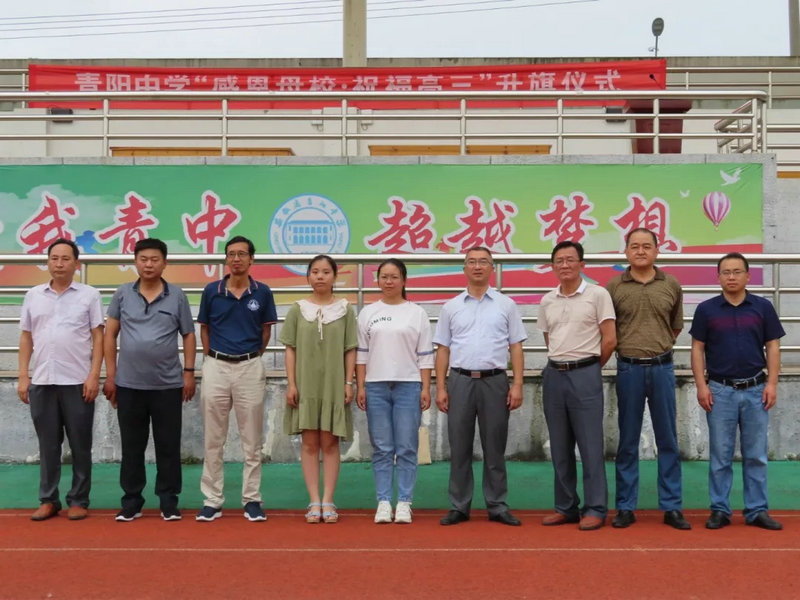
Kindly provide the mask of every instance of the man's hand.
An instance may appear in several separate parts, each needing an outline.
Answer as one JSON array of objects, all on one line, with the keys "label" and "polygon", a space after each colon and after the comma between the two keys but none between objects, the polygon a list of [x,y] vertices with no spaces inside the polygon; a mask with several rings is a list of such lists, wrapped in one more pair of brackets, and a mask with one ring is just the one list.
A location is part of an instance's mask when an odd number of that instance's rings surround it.
[{"label": "man's hand", "polygon": [[196,388],[196,384],[195,375],[193,371],[183,371],[183,381],[184,381],[182,398],[184,402],[190,401],[194,396]]},{"label": "man's hand", "polygon": [[114,409],[118,408],[117,407],[116,397],[116,386],[112,378],[107,377],[104,383],[103,388],[103,393]]},{"label": "man's hand", "polygon": [[84,382],[83,387],[83,398],[85,403],[93,403],[99,393],[100,386],[99,383],[99,377],[94,377],[90,375],[88,379]]},{"label": "man's hand", "polygon": [[776,404],[777,398],[777,387],[775,384],[767,383],[763,391],[762,398],[762,403],[765,409],[765,410],[769,410]]},{"label": "man's hand", "polygon": [[698,384],[697,389],[697,398],[700,405],[707,413],[711,412],[713,404],[713,399],[711,391],[707,384]]},{"label": "man's hand", "polygon": [[507,397],[507,405],[510,410],[514,410],[518,408],[522,405],[523,397],[523,388],[522,384],[513,384],[510,388]]},{"label": "man's hand", "polygon": [[447,413],[449,409],[449,397],[446,389],[437,389],[436,404],[440,411],[444,413]]},{"label": "man's hand", "polygon": [[19,399],[24,403],[27,404],[29,403],[29,398],[28,393],[31,381],[30,376],[20,376],[18,382],[18,390],[17,390]]}]

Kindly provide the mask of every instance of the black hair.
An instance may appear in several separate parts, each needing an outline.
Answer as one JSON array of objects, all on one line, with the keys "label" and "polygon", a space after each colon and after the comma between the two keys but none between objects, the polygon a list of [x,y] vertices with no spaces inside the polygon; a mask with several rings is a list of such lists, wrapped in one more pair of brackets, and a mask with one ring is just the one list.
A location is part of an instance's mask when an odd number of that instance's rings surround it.
[{"label": "black hair", "polygon": [[319,254],[311,259],[307,267],[307,277],[310,276],[311,270],[313,264],[319,261],[323,260],[327,261],[331,268],[335,277],[336,275],[337,277],[338,269],[336,262],[329,256],[324,254]]},{"label": "black hair", "polygon": [[578,255],[580,261],[583,261],[584,255],[584,250],[582,244],[569,240],[564,240],[566,241],[559,242],[553,249],[551,253],[551,262],[555,264],[555,256],[557,252],[563,249],[568,248],[573,248],[577,251]]},{"label": "black hair", "polygon": [[225,253],[227,254],[228,247],[233,244],[240,243],[246,243],[248,247],[248,252],[251,258],[255,253],[255,248],[253,242],[249,239],[241,235],[237,235],[232,238],[226,242],[225,247]]},{"label": "black hair", "polygon": [[376,273],[376,277],[380,277],[380,272],[383,267],[387,265],[392,265],[396,267],[400,271],[403,280],[402,297],[403,299],[407,299],[405,285],[407,278],[407,269],[405,264],[401,260],[394,258],[389,258],[380,263]]},{"label": "black hair", "polygon": [[738,259],[742,261],[744,265],[746,272],[749,272],[749,263],[745,256],[738,252],[729,252],[719,259],[717,266],[717,271],[719,275],[721,268],[722,262],[729,259]]},{"label": "black hair", "polygon": [[160,251],[165,259],[167,258],[167,247],[166,243],[159,239],[153,238],[145,238],[137,241],[134,247],[134,256],[137,256],[139,252],[144,250],[155,249]]},{"label": "black hair", "polygon": [[658,246],[658,240],[656,234],[651,230],[643,227],[639,227],[633,229],[626,235],[625,240],[627,246],[631,237],[634,233],[647,233],[651,235],[654,243],[657,248]]},{"label": "black hair", "polygon": [[79,248],[76,243],[72,240],[62,237],[57,239],[48,246],[47,253],[48,259],[54,246],[58,245],[63,244],[70,246],[72,250],[75,260],[78,260],[79,256]]}]

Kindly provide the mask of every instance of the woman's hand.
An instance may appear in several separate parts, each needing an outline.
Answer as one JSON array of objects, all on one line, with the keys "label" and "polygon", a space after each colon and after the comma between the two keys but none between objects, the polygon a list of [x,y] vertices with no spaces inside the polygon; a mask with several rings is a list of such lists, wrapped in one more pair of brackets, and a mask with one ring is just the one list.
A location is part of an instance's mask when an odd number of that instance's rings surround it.
[{"label": "woman's hand", "polygon": [[354,397],[354,392],[353,387],[351,383],[345,383],[345,404],[348,405],[353,401]]},{"label": "woman's hand", "polygon": [[287,404],[294,408],[298,408],[298,391],[296,385],[289,385],[287,389],[286,396]]},{"label": "woman's hand", "polygon": [[359,387],[357,391],[356,400],[358,407],[363,410],[366,410],[366,393],[364,387]]}]

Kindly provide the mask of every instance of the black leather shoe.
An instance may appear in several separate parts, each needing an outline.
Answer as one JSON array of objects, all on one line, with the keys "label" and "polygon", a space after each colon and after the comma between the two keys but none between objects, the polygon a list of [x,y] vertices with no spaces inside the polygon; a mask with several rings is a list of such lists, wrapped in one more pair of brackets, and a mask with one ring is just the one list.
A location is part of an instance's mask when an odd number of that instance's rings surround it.
[{"label": "black leather shoe", "polygon": [[769,530],[780,530],[783,528],[782,524],[771,518],[766,511],[762,511],[757,514],[755,518],[746,524],[749,525],[758,527]]},{"label": "black leather shoe", "polygon": [[708,529],[719,529],[726,526],[730,525],[731,521],[729,516],[724,513],[720,511],[712,511],[709,518],[706,522],[705,527]]},{"label": "black leather shoe", "polygon": [[505,511],[500,513],[488,516],[489,521],[499,522],[500,523],[511,526],[521,526],[521,521],[510,513],[510,511]]},{"label": "black leather shoe", "polygon": [[469,515],[468,515],[456,510],[450,510],[444,518],[440,519],[440,524],[445,526],[450,525],[455,525],[469,520]]},{"label": "black leather shoe", "polygon": [[636,522],[636,518],[634,512],[631,510],[620,510],[614,518],[612,522],[612,527],[617,528],[626,528]]},{"label": "black leather shoe", "polygon": [[681,511],[677,510],[665,511],[663,522],[672,527],[679,530],[691,530],[691,525],[684,517]]}]

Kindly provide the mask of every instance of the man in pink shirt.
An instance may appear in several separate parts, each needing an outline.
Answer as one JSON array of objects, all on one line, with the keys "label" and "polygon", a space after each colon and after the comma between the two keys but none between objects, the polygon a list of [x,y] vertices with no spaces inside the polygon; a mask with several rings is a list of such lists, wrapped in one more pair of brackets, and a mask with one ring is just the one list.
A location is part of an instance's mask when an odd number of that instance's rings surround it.
[{"label": "man in pink shirt", "polygon": [[50,282],[33,287],[25,296],[20,316],[19,369],[18,397],[29,406],[39,443],[40,465],[40,506],[30,517],[36,522],[56,516],[61,509],[58,486],[61,474],[61,456],[64,433],[68,438],[72,455],[72,486],[66,497],[69,520],[84,519],[88,513],[92,461],[91,457],[94,402],[99,390],[99,380],[103,354],[103,315],[100,294],[96,289],[74,281],[74,275],[79,266],[79,251],[75,242],[60,237],[48,247],[47,267],[51,277]]}]

